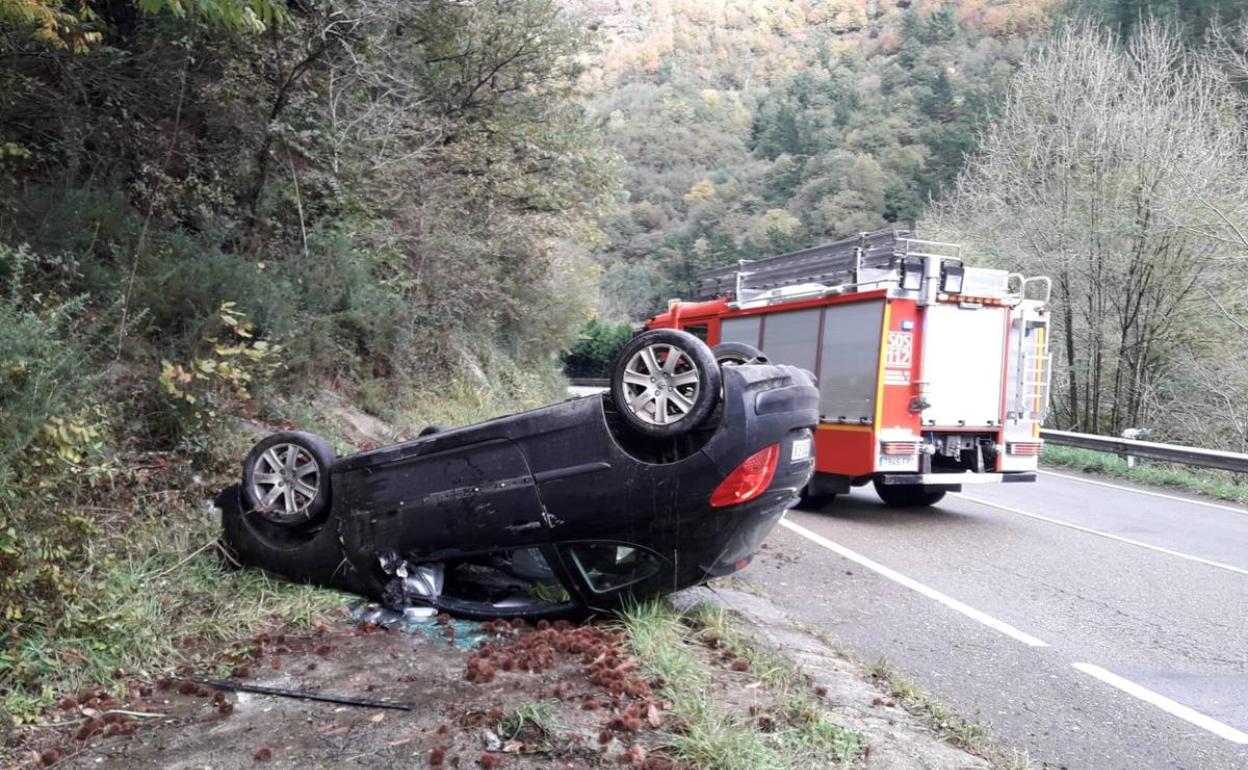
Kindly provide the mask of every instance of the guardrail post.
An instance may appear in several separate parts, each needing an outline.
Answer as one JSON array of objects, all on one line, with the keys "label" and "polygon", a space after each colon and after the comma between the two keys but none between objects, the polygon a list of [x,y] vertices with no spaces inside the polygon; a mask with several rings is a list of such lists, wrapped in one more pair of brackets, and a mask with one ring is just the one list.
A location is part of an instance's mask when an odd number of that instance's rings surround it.
[{"label": "guardrail post", "polygon": [[[1121,437],[1128,440],[1139,440],[1148,438],[1149,430],[1146,428],[1127,428],[1121,433]],[[1136,457],[1129,451],[1130,447],[1125,445],[1123,456],[1129,469],[1136,468]]]}]

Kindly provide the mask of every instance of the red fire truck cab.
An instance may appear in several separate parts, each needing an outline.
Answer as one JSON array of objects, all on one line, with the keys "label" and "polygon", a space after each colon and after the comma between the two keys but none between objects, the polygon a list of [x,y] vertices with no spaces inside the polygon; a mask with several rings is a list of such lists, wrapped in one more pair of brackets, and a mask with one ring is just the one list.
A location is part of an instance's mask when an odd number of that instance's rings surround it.
[{"label": "red fire truck cab", "polygon": [[732,342],[756,346],[771,362],[795,365],[813,371],[818,379],[821,415],[815,441],[816,473],[806,490],[807,504],[822,505],[852,487],[871,482],[886,505],[929,505],[964,484],[1033,481],[1042,445],[1038,430],[1047,409],[1050,364],[1046,344],[1049,279],[965,265],[958,245],[918,240],[912,232],[890,230],[862,235],[820,247],[709,272],[697,277],[695,302],[672,301],[668,310],[647,321],[647,328],[676,328],[691,332],[713,345]]}]

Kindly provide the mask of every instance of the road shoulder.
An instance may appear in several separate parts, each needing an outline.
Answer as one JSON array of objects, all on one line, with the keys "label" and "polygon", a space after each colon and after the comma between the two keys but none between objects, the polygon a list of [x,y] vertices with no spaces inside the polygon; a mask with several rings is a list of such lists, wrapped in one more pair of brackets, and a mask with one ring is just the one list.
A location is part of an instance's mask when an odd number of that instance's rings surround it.
[{"label": "road shoulder", "polygon": [[875,770],[953,770],[1025,766],[1016,761],[1002,762],[998,756],[1008,753],[983,741],[980,747],[992,760],[950,744],[948,735],[941,736],[928,723],[921,708],[912,713],[885,671],[855,660],[837,648],[835,640],[790,618],[785,612],[768,599],[734,588],[700,588],[682,592],[673,597],[678,607],[687,608],[701,603],[724,609],[737,620],[732,626],[749,644],[781,658],[811,680],[817,691],[823,692],[827,708],[846,726],[860,733],[869,748],[860,765]]}]

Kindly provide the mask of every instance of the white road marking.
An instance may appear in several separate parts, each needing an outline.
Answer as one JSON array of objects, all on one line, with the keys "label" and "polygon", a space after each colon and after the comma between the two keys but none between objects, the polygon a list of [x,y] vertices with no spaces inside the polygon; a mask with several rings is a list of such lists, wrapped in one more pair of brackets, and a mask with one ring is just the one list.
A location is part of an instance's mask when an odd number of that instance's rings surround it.
[{"label": "white road marking", "polygon": [[1242,568],[1192,555],[1094,529],[1080,525],[974,497],[969,496],[964,493],[953,493],[958,497],[974,503],[1076,530],[1153,551],[1209,566],[1248,576],[1248,570]]},{"label": "white road marking", "polygon": [[1220,737],[1238,744],[1248,744],[1248,734],[1194,710],[1186,706],[1093,664],[1076,662],[1071,664],[1074,668],[1151,705]]},{"label": "white road marking", "polygon": [[1034,647],[1048,647],[1047,643],[985,613],[914,580],[788,520],[784,517],[780,523],[784,527],[833,552],[945,606],[1022,643]]},{"label": "white road marking", "polygon": [[1248,515],[1248,509],[1178,496],[1120,485],[1074,475],[1056,472],[1042,469],[1039,473],[1088,484],[1156,497],[1168,500],[1186,503],[1227,511],[1244,515]]}]

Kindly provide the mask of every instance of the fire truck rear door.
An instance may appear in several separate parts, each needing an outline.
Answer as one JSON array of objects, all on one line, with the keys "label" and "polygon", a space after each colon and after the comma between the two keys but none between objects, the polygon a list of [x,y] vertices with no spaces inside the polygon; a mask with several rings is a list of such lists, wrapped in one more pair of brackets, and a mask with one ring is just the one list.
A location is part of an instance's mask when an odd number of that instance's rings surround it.
[{"label": "fire truck rear door", "polygon": [[923,413],[924,424],[945,427],[982,427],[999,425],[1001,417],[1002,381],[1004,374],[1005,337],[1008,308],[991,306],[968,308],[953,304],[940,303],[925,308],[922,333],[923,378],[928,381],[928,398],[930,405]]}]

